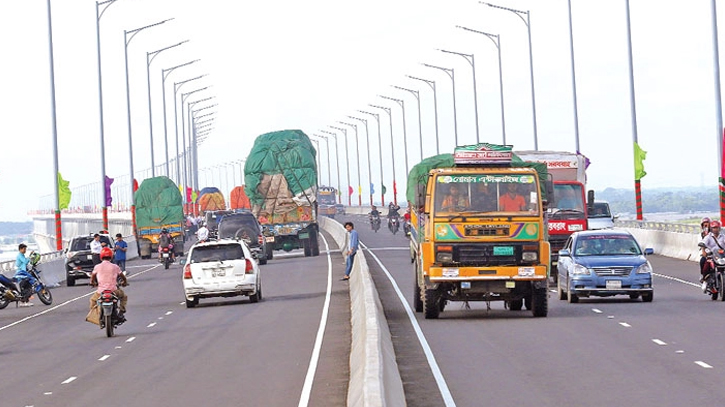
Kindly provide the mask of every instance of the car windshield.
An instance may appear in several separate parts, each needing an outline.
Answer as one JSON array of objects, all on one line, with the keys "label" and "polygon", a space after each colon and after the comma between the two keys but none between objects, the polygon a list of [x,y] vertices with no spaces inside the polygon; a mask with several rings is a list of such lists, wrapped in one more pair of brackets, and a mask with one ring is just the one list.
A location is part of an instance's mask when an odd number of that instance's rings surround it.
[{"label": "car windshield", "polygon": [[[90,244],[93,239],[92,235],[87,237],[83,237],[75,238],[70,246],[69,251],[75,252],[76,251],[90,251]],[[100,241],[110,247],[111,245],[110,240],[105,236],[100,236]]]},{"label": "car windshield", "polygon": [[539,213],[538,186],[534,175],[502,174],[458,174],[454,176],[441,175],[436,178],[436,185],[434,194],[436,215],[445,216],[460,214],[467,214],[493,212],[518,213]]},{"label": "car windshield", "polygon": [[575,255],[580,256],[611,256],[634,255],[642,255],[641,250],[635,239],[628,235],[593,235],[589,236],[583,236],[576,240]]},{"label": "car windshield", "polygon": [[224,216],[219,224],[218,233],[219,238],[236,238],[249,239],[256,242],[256,238],[260,233],[259,226],[251,213],[250,215]]},{"label": "car windshield", "polygon": [[244,259],[244,253],[241,245],[237,243],[231,243],[230,244],[203,246],[197,246],[192,249],[190,263],[212,262],[219,261],[239,260]]},{"label": "car windshield", "polygon": [[608,204],[603,202],[598,202],[600,203],[595,202],[592,207],[588,215],[590,219],[591,218],[611,218],[611,214],[610,209]]}]

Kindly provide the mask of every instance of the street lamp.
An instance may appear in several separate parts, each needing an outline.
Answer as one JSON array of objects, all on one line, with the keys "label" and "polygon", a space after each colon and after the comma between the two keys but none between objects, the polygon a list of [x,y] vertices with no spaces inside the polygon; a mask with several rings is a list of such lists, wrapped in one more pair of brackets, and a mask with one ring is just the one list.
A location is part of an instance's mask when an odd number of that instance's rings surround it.
[{"label": "street lamp", "polygon": [[457,120],[456,100],[455,85],[455,76],[453,68],[447,68],[433,65],[425,63],[421,65],[431,68],[440,70],[444,72],[451,78],[452,82],[453,107],[454,115],[454,137],[455,145],[458,145]]},{"label": "street lamp", "polygon": [[[719,178],[719,187],[720,191],[725,190],[725,168],[723,168],[723,160],[722,156],[723,150],[723,124],[722,101],[720,71],[719,54],[718,25],[716,0],[711,0],[711,21],[713,37],[713,50],[715,97],[716,115],[715,114],[716,127],[715,131],[718,157],[718,168],[720,169]],[[721,198],[720,203],[720,219],[725,219],[725,205]]]},{"label": "street lamp", "polygon": [[[62,235],[61,220],[60,197],[59,182],[60,178],[58,158],[57,135],[57,124],[55,83],[53,42],[52,33],[52,24],[51,1],[47,0],[47,16],[49,41],[49,50],[51,103],[51,123],[52,133],[54,181],[55,205],[56,247],[58,251],[62,250]],[[104,180],[104,193],[105,195],[105,178]]]},{"label": "street lamp", "polygon": [[[627,42],[628,58],[629,80],[629,88],[630,104],[631,120],[634,153],[636,163],[637,157],[638,135],[636,109],[635,98],[634,78],[633,73],[633,61],[631,35],[630,10],[629,0],[625,0],[626,8],[626,28]],[[635,188],[637,221],[643,221],[643,214],[641,198],[641,184],[640,177],[635,170]]]},{"label": "street lamp", "polygon": [[[189,41],[189,39],[176,44],[151,52],[147,52],[146,56],[147,64],[147,92],[148,96],[149,118],[150,149],[151,159],[152,177],[155,176],[154,166],[155,168],[154,153],[153,126],[152,113],[150,75],[150,66],[154,59],[163,51],[177,47]],[[165,137],[166,163],[166,176],[169,177],[168,156],[168,141]]]},{"label": "street lamp", "polygon": [[378,95],[379,97],[396,102],[400,105],[402,111],[403,133],[405,164],[406,171],[405,174],[407,175],[409,172],[408,151],[407,146],[407,127],[405,117],[405,111],[404,100],[381,95]]},{"label": "street lamp", "polygon": [[348,146],[347,129],[339,127],[333,126],[329,126],[330,128],[341,131],[345,138],[345,152],[346,168],[348,188],[347,190],[348,200],[348,206],[351,206],[351,195],[349,190],[351,187],[349,161],[349,157],[348,153],[349,149]]},{"label": "street lamp", "polygon": [[[365,119],[353,116],[348,116],[349,118],[363,122],[365,126],[366,136],[366,144],[367,156],[368,166],[367,164],[369,178],[368,179],[370,185],[372,182],[370,148],[369,132],[368,123],[367,119]],[[370,204],[372,207],[373,203],[373,197],[372,188],[368,185],[369,190]]]},{"label": "street lamp", "polygon": [[408,78],[424,82],[430,86],[433,91],[434,99],[434,109],[435,123],[436,145],[436,154],[440,154],[439,138],[438,123],[438,108],[437,99],[436,82],[432,80],[425,79],[411,76],[407,75]]},{"label": "street lamp", "polygon": [[319,153],[320,147],[319,141],[315,139],[310,139],[310,141],[314,142],[316,145],[316,163],[318,170],[318,175],[317,173],[318,179],[317,181],[319,186],[322,184],[321,177],[321,173],[319,170],[321,166],[320,161]]},{"label": "street lamp", "polygon": [[355,124],[339,121],[338,123],[349,126],[353,128],[355,132],[356,154],[357,166],[358,184],[358,188],[359,206],[362,206],[361,185],[362,184],[361,179],[360,167],[359,146],[359,141],[357,125]]},{"label": "street lamp", "polygon": [[485,32],[461,26],[456,26],[459,28],[471,32],[483,35],[487,37],[493,42],[497,49],[498,55],[499,79],[500,102],[501,118],[502,136],[503,144],[506,145],[505,115],[504,108],[504,93],[503,88],[502,69],[501,46],[501,40],[500,35],[496,34],[492,34]]},{"label": "street lamp", "polygon": [[[186,143],[187,139],[186,128],[187,120],[185,115],[184,104],[185,100],[191,95],[195,93],[200,92],[209,88],[210,87],[206,86],[181,94],[182,125],[182,154],[183,176],[184,188],[188,187],[190,184],[191,173],[190,175],[187,159],[187,150]],[[212,98],[210,97],[202,100],[208,100]]]},{"label": "street lamp", "polygon": [[537,119],[536,114],[535,94],[534,77],[533,60],[531,31],[530,20],[530,10],[523,11],[496,5],[484,2],[479,2],[493,8],[509,11],[515,14],[523,21],[527,28],[528,34],[529,55],[530,69],[530,80],[531,86],[532,108],[533,126],[534,140],[534,147],[535,151],[538,151]]},{"label": "street lamp", "polygon": [[[101,166],[102,206],[103,226],[104,230],[108,230],[108,215],[107,211],[108,195],[105,187],[106,179],[105,156],[104,124],[103,105],[102,80],[101,55],[100,36],[100,19],[105,12],[116,0],[108,0],[101,2],[96,1],[96,23],[97,45],[98,92],[99,96],[99,108],[100,112],[99,116],[100,132]],[[103,6],[102,11],[100,6]]]},{"label": "street lamp", "polygon": [[[178,124],[177,101],[177,91],[186,83],[200,79],[207,74],[201,75],[179,82],[174,82],[174,115],[175,137],[175,147],[177,160],[176,161],[176,179],[177,185],[181,183],[181,178],[179,158],[179,143]],[[162,83],[164,119],[164,131],[165,139],[168,140],[166,106],[165,85],[165,81],[170,74],[176,69],[198,62],[198,59],[166,69],[162,69]],[[168,148],[166,153],[168,157]]]},{"label": "street lamp", "polygon": [[[190,147],[192,155],[191,160],[193,180],[193,185],[195,190],[199,190],[198,185],[198,146],[203,140],[198,140],[198,135],[196,130],[193,125],[193,122],[198,112],[213,108],[217,106],[216,103],[193,110],[190,109],[197,103],[206,100],[214,98],[214,96],[210,97],[210,98],[189,103],[188,108],[190,111],[189,117],[190,123],[190,137],[193,137],[190,143]],[[212,127],[208,130],[211,131]]]},{"label": "street lamp", "polygon": [[420,156],[421,162],[423,159],[423,141],[422,136],[421,113],[421,107],[420,100],[419,91],[405,88],[398,86],[392,86],[398,89],[406,91],[411,93],[415,96],[417,103],[418,110],[419,128],[418,126],[419,132]]},{"label": "street lamp", "polygon": [[[130,93],[128,69],[128,47],[133,38],[140,32],[148,28],[160,25],[173,19],[167,19],[156,23],[131,30],[124,30],[124,51],[125,73],[126,97],[128,134],[129,144],[130,183],[132,202],[131,201],[132,220],[133,229],[135,230],[135,202],[133,198],[134,192],[134,181],[133,154],[132,131],[131,119],[130,98]],[[105,178],[104,180],[104,191],[105,189]]]},{"label": "street lamp", "polygon": [[574,114],[575,145],[577,154],[580,150],[579,133],[578,108],[576,84],[575,63],[574,53],[573,32],[572,17],[571,4],[571,0],[568,0],[568,21],[569,25],[570,47],[571,62],[572,82],[572,86]]},{"label": "street lamp", "polygon": [[396,206],[397,204],[397,188],[395,168],[395,159],[394,144],[392,124],[392,116],[391,109],[387,107],[377,105],[369,104],[369,106],[383,110],[388,114],[389,118],[390,128],[391,150],[392,163],[393,183],[393,201]]},{"label": "street lamp", "polygon": [[326,130],[321,130],[321,132],[331,135],[334,139],[335,141],[336,155],[337,181],[338,199],[338,203],[341,203],[341,192],[340,177],[339,154],[339,149],[337,139],[337,134],[333,132]]},{"label": "street lamp", "polygon": [[317,134],[313,134],[314,137],[320,138],[325,140],[326,144],[327,165],[328,175],[328,185],[332,185],[331,174],[331,170],[329,144],[328,137],[326,136],[321,135]]},{"label": "street lamp", "polygon": [[385,205],[385,194],[384,185],[383,160],[382,151],[381,130],[380,121],[378,113],[368,112],[369,111],[358,110],[358,112],[373,116],[376,120],[377,123],[378,137],[380,172],[381,197],[381,205]]},{"label": "street lamp", "polygon": [[441,49],[439,51],[450,54],[458,55],[463,57],[470,64],[472,68],[474,99],[475,122],[476,126],[476,136],[477,144],[480,143],[479,124],[477,95],[476,74],[474,54],[468,54],[452,51]]}]

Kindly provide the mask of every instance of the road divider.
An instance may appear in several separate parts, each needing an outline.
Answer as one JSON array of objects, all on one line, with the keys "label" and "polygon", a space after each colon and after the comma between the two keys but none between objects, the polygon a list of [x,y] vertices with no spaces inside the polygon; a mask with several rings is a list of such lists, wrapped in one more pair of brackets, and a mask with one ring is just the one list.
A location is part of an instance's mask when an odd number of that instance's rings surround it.
[{"label": "road divider", "polygon": [[[359,251],[349,281],[350,289],[352,337],[350,360],[350,376],[348,390],[347,405],[369,407],[376,406],[406,406],[405,396],[388,325],[364,255]],[[331,219],[320,217],[319,222],[321,227],[331,235],[341,249],[341,255],[347,244],[347,233],[341,224]]]},{"label": "road divider", "polygon": [[693,233],[664,230],[656,230],[633,227],[622,227],[632,234],[643,248],[650,248],[654,249],[655,254],[684,260],[695,261],[699,261],[700,257],[700,251],[697,245],[701,239],[699,234]]}]

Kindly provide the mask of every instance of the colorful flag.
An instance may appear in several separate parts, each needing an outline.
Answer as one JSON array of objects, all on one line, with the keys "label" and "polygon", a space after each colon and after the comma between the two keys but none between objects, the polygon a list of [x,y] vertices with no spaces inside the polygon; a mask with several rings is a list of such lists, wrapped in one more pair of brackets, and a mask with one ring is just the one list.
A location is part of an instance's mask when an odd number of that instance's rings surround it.
[{"label": "colorful flag", "polygon": [[138,182],[135,178],[133,181],[133,191],[136,192],[138,190],[139,186]]},{"label": "colorful flag", "polygon": [[371,195],[375,194],[374,184],[372,183],[370,183],[370,193]]},{"label": "colorful flag", "polygon": [[193,202],[192,199],[192,188],[188,187],[186,189],[186,202]]},{"label": "colorful flag", "polygon": [[69,187],[69,181],[65,181],[61,175],[59,171],[57,175],[58,189],[59,209],[68,209],[71,198],[71,191]]},{"label": "colorful flag", "polygon": [[114,181],[114,179],[107,176],[105,176],[105,187],[106,199],[105,206],[108,207],[112,207],[112,203],[111,186]]},{"label": "colorful flag", "polygon": [[634,164],[635,172],[635,180],[641,180],[646,174],[643,162],[646,158],[647,152],[641,149],[637,142],[634,142],[634,154],[635,166]]},{"label": "colorful flag", "polygon": [[394,180],[393,185],[393,194],[396,195],[397,195],[397,184]]},{"label": "colorful flag", "polygon": [[386,185],[382,185],[382,194],[385,195],[387,190],[385,186]]},{"label": "colorful flag", "polygon": [[359,184],[358,189],[358,195],[362,195],[362,188]]},{"label": "colorful flag", "polygon": [[354,191],[352,186],[349,186],[348,189],[348,195],[352,196],[350,195],[352,195]]},{"label": "colorful flag", "polygon": [[191,202],[196,203],[197,201],[198,195],[198,191],[193,191],[191,194]]}]

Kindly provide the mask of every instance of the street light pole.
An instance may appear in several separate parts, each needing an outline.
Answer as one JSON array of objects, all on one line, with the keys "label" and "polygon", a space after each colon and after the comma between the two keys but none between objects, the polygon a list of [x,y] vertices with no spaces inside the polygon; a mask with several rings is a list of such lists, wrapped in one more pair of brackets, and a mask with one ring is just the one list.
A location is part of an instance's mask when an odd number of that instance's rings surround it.
[{"label": "street light pole", "polygon": [[[146,56],[147,74],[147,90],[149,113],[149,123],[150,145],[152,176],[155,176],[155,171],[154,169],[155,165],[154,150],[153,127],[150,81],[150,66],[154,59],[163,51],[177,47],[189,41],[187,40],[175,44],[152,52],[147,52]],[[166,176],[169,176],[168,140],[165,137],[166,165]]]},{"label": "street light pole", "polygon": [[[348,116],[349,118],[363,122],[365,126],[366,136],[366,142],[367,158],[368,166],[367,164],[368,172],[368,183],[371,184],[372,182],[370,148],[369,132],[368,123],[367,119],[365,119],[353,116]],[[371,207],[373,204],[373,195],[372,190],[368,184],[369,191],[370,203]]]},{"label": "street light pole", "polygon": [[376,105],[370,104],[369,106],[377,108],[383,110],[388,114],[389,118],[390,128],[391,150],[392,163],[393,183],[393,201],[396,206],[397,204],[397,188],[395,168],[395,160],[394,141],[392,123],[392,116],[391,109],[387,107],[383,106]]},{"label": "street light pole", "polygon": [[52,133],[54,181],[55,209],[56,250],[60,251],[63,250],[60,200],[59,179],[60,181],[58,154],[56,108],[55,78],[54,71],[54,56],[53,47],[52,22],[51,1],[47,0],[47,14],[49,51],[51,100],[51,127]]},{"label": "street light pole", "polygon": [[348,187],[347,191],[348,199],[348,206],[351,206],[351,194],[350,192],[351,184],[350,176],[349,157],[348,153],[349,151],[347,133],[347,129],[339,127],[333,126],[329,126],[330,128],[341,131],[345,138],[345,152],[346,170]]},{"label": "street light pole", "polygon": [[338,123],[349,126],[353,128],[355,132],[356,155],[357,165],[358,187],[358,196],[359,206],[362,206],[362,191],[361,183],[362,185],[361,178],[360,166],[359,145],[359,141],[357,125],[355,124],[339,121]]},{"label": "street light pole", "polygon": [[[207,75],[201,75],[196,77],[179,82],[174,82],[174,115],[175,137],[176,163],[176,178],[177,186],[181,181],[180,166],[179,161],[180,157],[179,152],[178,118],[177,113],[177,91],[186,83],[202,78]],[[162,91],[163,107],[164,129],[164,134],[165,140],[168,140],[167,117],[165,86],[165,82],[168,77],[175,69],[192,64],[199,61],[198,59],[166,69],[162,69]],[[167,147],[166,154],[168,158],[168,149]],[[168,146],[168,141],[165,142]]]},{"label": "street light pole", "polygon": [[455,145],[458,146],[457,118],[456,100],[455,83],[455,74],[454,69],[437,66],[425,63],[421,64],[427,67],[436,69],[440,70],[444,72],[451,78],[452,82],[453,107],[454,117],[454,137]]},{"label": "street light pole", "polygon": [[[630,10],[629,0],[625,0],[626,8],[626,26],[628,58],[629,84],[630,106],[632,132],[634,148],[635,162],[636,164],[637,156],[636,146],[638,145],[637,119],[636,114],[635,93],[633,71],[633,61],[631,35]],[[635,186],[636,204],[637,220],[642,221],[643,219],[643,215],[641,195],[641,182],[635,170]]]},{"label": "street light pole", "polygon": [[406,177],[409,172],[408,150],[407,145],[407,128],[405,116],[405,111],[404,100],[381,95],[377,95],[384,99],[390,100],[396,102],[401,107],[402,115],[404,142],[404,146],[405,166],[406,172],[405,170]]},{"label": "street light pole", "polygon": [[[182,125],[182,148],[183,146],[182,154],[183,176],[184,188],[188,188],[190,185],[191,173],[189,169],[187,158],[187,149],[186,145],[187,137],[186,133],[187,123],[187,119],[185,115],[184,104],[185,100],[191,95],[198,92],[208,89],[208,86],[199,88],[192,91],[181,94]],[[212,98],[202,99],[207,100]],[[191,128],[188,129],[191,131]]]},{"label": "street light pole", "polygon": [[509,11],[515,14],[523,21],[527,28],[528,36],[530,70],[530,77],[532,105],[533,130],[534,136],[534,147],[535,151],[538,151],[538,143],[537,122],[536,109],[535,96],[534,73],[533,62],[532,41],[530,19],[530,10],[523,11],[496,5],[484,2],[479,2],[493,8]]},{"label": "street light pole", "polygon": [[477,95],[476,74],[474,54],[468,54],[462,53],[441,49],[439,51],[446,53],[458,55],[463,57],[470,64],[472,68],[474,99],[475,122],[476,126],[476,140],[477,144],[480,143],[479,125],[478,108]]},{"label": "street light pole", "polygon": [[571,0],[568,0],[568,20],[569,26],[570,48],[571,62],[572,84],[574,115],[575,142],[576,152],[579,153],[580,151],[579,126],[578,113],[577,90],[576,85],[575,60],[574,55],[573,30]]},{"label": "street light pole", "polygon": [[419,91],[405,88],[398,86],[393,86],[396,88],[402,90],[407,91],[411,93],[415,96],[417,102],[418,112],[418,117],[419,127],[418,125],[419,133],[420,155],[420,160],[423,161],[423,140],[422,135],[421,112],[421,107],[420,100]]},{"label": "street light pole", "polygon": [[720,217],[720,219],[725,219],[725,168],[723,168],[723,143],[725,140],[725,135],[723,132],[723,125],[722,102],[719,55],[718,25],[716,0],[711,0],[711,21],[713,36],[713,51],[714,73],[716,117],[716,135],[717,155],[719,174]]},{"label": "street light pole", "polygon": [[327,184],[331,186],[332,186],[331,171],[330,153],[328,137],[326,136],[321,135],[317,134],[313,134],[314,137],[320,138],[325,140],[326,144],[327,165],[328,177]]},{"label": "street light pole", "polygon": [[338,199],[338,203],[341,203],[341,192],[340,177],[339,154],[339,149],[337,139],[337,134],[333,132],[326,130],[321,130],[321,132],[331,135],[334,138],[335,142],[336,154],[337,181]]},{"label": "street light pole", "polygon": [[319,155],[320,146],[319,141],[315,139],[311,139],[310,141],[314,142],[316,145],[316,164],[318,169],[317,173],[318,179],[317,181],[319,186],[320,185],[322,184],[321,176],[321,172],[319,170],[321,166],[320,161],[320,153]]},{"label": "street light pole", "polygon": [[407,75],[408,78],[424,82],[430,86],[433,91],[434,99],[434,108],[435,124],[436,146],[436,154],[440,154],[439,134],[438,127],[438,108],[437,99],[436,82],[434,81]]},{"label": "street light pole", "polygon": [[502,143],[506,146],[506,128],[505,123],[504,100],[503,80],[502,71],[501,42],[501,37],[497,34],[493,34],[461,26],[456,26],[459,28],[471,32],[483,35],[487,37],[493,42],[497,49],[498,55],[499,81],[501,121],[502,135]]},{"label": "street light pole", "polygon": [[382,150],[381,129],[379,115],[378,113],[368,112],[369,111],[358,110],[358,112],[370,115],[374,117],[377,123],[378,142],[379,150],[380,175],[381,195],[381,205],[385,205],[385,193],[384,186],[383,159]]},{"label": "street light pole", "polygon": [[[194,123],[196,113],[215,107],[217,104],[216,103],[199,108],[189,113],[191,135],[194,138],[190,141],[191,159],[191,166],[193,185],[195,191],[199,191],[198,174],[198,146],[203,140],[199,141],[197,130]],[[212,97],[194,102],[188,104],[190,110],[196,104],[205,100],[213,99],[214,95]],[[210,127],[209,131],[211,131]]]}]

